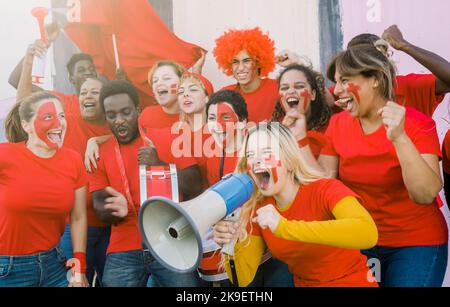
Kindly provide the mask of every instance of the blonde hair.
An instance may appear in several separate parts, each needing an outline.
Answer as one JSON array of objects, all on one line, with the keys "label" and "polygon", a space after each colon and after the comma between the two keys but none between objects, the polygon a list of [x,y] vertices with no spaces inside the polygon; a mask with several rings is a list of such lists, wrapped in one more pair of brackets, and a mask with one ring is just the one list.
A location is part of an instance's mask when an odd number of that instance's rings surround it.
[{"label": "blonde hair", "polygon": [[[306,185],[327,177],[325,173],[307,164],[306,160],[300,150],[294,137],[288,128],[278,123],[274,122],[270,123],[265,122],[251,128],[246,136],[240,155],[235,172],[238,173],[247,173],[247,159],[246,154],[249,137],[253,134],[258,132],[267,133],[274,142],[278,145],[280,152],[280,159],[283,165],[288,171],[291,181],[300,185]],[[254,214],[256,206],[264,197],[256,186],[250,199],[241,208],[239,220],[241,227],[241,235],[240,240],[244,240],[248,237],[247,225],[251,224],[251,219]]]},{"label": "blonde hair", "polygon": [[198,77],[192,74],[183,74],[180,79],[177,89],[178,90],[182,83],[189,80],[194,82],[198,84],[203,90],[207,97],[209,95],[204,84],[203,83]]},{"label": "blonde hair", "polygon": [[152,80],[153,76],[157,69],[161,67],[168,66],[173,68],[177,76],[181,78],[185,71],[185,68],[180,64],[174,61],[170,60],[163,60],[155,63],[149,71],[148,74],[148,82],[151,88],[152,88],[153,84]]}]

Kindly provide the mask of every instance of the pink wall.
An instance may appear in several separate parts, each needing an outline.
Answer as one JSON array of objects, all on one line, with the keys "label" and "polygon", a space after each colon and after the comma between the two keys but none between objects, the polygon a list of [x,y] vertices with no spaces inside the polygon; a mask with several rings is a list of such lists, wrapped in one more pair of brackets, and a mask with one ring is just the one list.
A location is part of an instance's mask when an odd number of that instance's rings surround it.
[{"label": "pink wall", "polygon": [[[341,0],[341,4],[344,39],[345,46],[351,38],[360,33],[368,32],[381,35],[384,29],[393,24],[397,24],[407,40],[414,44],[434,52],[445,58],[450,60],[450,20],[449,16],[450,12],[450,1],[445,0]],[[394,57],[396,61],[400,74],[415,72],[427,72],[425,68],[417,63],[412,59],[397,51]]]}]

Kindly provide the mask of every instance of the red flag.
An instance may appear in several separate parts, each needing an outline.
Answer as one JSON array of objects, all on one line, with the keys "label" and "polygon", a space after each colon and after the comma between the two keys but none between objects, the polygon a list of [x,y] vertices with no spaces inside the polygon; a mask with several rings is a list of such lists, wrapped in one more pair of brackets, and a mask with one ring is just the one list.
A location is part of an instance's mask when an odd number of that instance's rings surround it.
[{"label": "red flag", "polygon": [[93,56],[98,71],[111,79],[115,79],[115,63],[112,34],[116,36],[119,60],[121,68],[125,70],[131,82],[137,87],[141,94],[141,105],[146,106],[153,102],[151,90],[147,82],[148,71],[156,61],[168,59],[173,60],[188,68],[192,66],[201,56],[201,48],[180,39],[169,29],[155,12],[147,0],[79,0],[80,7],[72,8],[76,13],[74,20],[70,20],[64,28],[68,35],[82,51]]}]

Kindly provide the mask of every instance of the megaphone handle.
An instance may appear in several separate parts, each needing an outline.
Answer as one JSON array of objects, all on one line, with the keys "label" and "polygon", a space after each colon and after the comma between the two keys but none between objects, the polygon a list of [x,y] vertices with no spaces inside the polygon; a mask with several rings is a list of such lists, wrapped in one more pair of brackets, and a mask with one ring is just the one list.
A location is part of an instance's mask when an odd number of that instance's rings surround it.
[{"label": "megaphone handle", "polygon": [[[234,255],[234,250],[236,242],[236,240],[233,241],[227,244],[224,244],[222,248],[222,253],[232,256]],[[231,222],[237,222],[239,218],[239,210],[240,209],[236,210],[227,216],[225,220]]]}]

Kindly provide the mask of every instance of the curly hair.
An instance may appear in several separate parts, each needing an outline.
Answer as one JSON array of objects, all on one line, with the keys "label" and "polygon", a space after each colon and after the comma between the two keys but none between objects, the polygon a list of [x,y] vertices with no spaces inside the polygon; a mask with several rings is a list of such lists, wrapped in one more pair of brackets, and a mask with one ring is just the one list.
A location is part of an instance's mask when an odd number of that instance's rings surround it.
[{"label": "curly hair", "polygon": [[[307,118],[307,124],[308,130],[317,130],[319,131],[323,129],[328,125],[331,115],[331,110],[326,101],[325,94],[325,85],[323,76],[319,73],[313,70],[312,67],[296,64],[292,64],[284,69],[281,73],[278,79],[278,86],[280,87],[282,77],[289,71],[294,70],[302,72],[305,76],[312,90],[316,92],[316,97],[310,106],[311,110]],[[272,115],[272,121],[281,122],[286,114],[281,105],[279,100]]]},{"label": "curly hair", "polygon": [[232,67],[233,58],[242,50],[246,50],[252,58],[257,64],[260,69],[260,76],[265,77],[275,69],[275,51],[274,42],[267,34],[263,34],[261,30],[257,27],[256,28],[244,30],[230,30],[226,32],[220,37],[216,39],[216,46],[213,52],[217,63],[226,75],[230,76],[233,74]]}]

